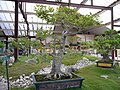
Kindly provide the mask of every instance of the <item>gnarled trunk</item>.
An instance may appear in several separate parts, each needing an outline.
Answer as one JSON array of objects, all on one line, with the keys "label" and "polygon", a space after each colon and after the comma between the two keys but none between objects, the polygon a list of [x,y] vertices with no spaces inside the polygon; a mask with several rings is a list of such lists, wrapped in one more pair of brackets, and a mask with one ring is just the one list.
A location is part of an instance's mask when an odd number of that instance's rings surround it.
[{"label": "gnarled trunk", "polygon": [[[63,31],[62,34],[60,45],[60,47],[57,53],[56,52],[56,48],[54,48],[53,52],[54,56],[53,54],[53,60],[52,67],[51,74],[54,75],[54,78],[61,78],[59,77],[63,74],[61,70],[62,54],[63,56],[65,46],[65,42],[66,36],[65,35],[65,31]],[[54,46],[55,44],[56,38],[54,38]]]}]

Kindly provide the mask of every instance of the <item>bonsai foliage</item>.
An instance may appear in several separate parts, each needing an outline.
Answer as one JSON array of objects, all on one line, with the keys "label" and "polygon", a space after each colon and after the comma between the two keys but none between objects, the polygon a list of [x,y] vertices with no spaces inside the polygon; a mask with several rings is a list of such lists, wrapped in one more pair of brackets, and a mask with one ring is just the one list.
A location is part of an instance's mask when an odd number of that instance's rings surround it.
[{"label": "bonsai foliage", "polygon": [[76,27],[81,29],[81,31],[84,31],[90,27],[98,25],[100,25],[101,22],[98,20],[98,16],[94,16],[90,13],[89,15],[83,15],[77,12],[78,11],[74,8],[67,7],[63,6],[65,7],[59,6],[55,11],[52,7],[48,7],[43,5],[36,5],[35,9],[36,13],[37,16],[42,19],[46,21],[48,22],[46,23],[53,23],[51,24],[61,23],[61,21],[64,22],[64,25],[71,25],[76,26]]},{"label": "bonsai foliage", "polygon": [[117,31],[113,30],[109,30],[105,31],[105,34],[103,35],[98,36],[94,39],[96,39],[94,43],[95,47],[97,50],[97,51],[103,55],[103,58],[106,62],[106,60],[109,60],[109,56],[108,56],[110,52],[111,54],[112,50],[114,50],[118,48],[120,48],[120,36]]},{"label": "bonsai foliage", "polygon": [[20,37],[22,38],[18,38],[16,41],[16,39],[12,39],[12,41],[11,42],[14,47],[24,50],[24,53],[27,54],[28,54],[28,50],[30,46],[31,43],[28,37]]},{"label": "bonsai foliage", "polygon": [[[51,30],[45,30],[42,28],[38,29],[40,30],[36,30],[36,39],[38,40],[33,40],[32,43],[33,48],[35,48],[38,52],[38,50],[46,52],[45,51],[46,46],[45,48],[46,42],[46,38],[52,35],[53,34],[51,28],[49,29]],[[44,40],[45,44],[44,46],[43,42]]]},{"label": "bonsai foliage", "polygon": [[[70,30],[74,28],[75,31],[78,31],[74,33],[74,34],[78,32],[79,31],[84,32],[88,27],[93,26],[99,25],[100,22],[98,21],[97,17],[93,16],[92,14],[88,15],[85,16],[77,12],[77,10],[75,8],[58,6],[56,9],[52,9],[54,8],[47,6],[49,7],[42,5],[36,5],[35,8],[36,13],[37,17],[38,17],[43,20],[44,20],[48,23],[55,25],[55,29],[57,25],[60,25],[62,28],[61,32],[62,30],[61,36],[58,41],[58,35],[53,34],[53,43],[52,45],[53,49],[53,53],[51,55],[53,56],[53,60],[51,73],[46,77],[51,78],[57,79],[55,78],[61,78],[63,76],[68,76],[72,77],[72,72],[66,71],[67,72],[62,72],[60,68],[61,68],[62,57],[64,53],[65,49],[65,41],[67,36],[71,34],[71,31]],[[40,39],[44,38],[45,40],[45,37],[41,37],[41,36],[39,33],[40,38],[38,39]],[[42,31],[41,32],[41,33],[45,31],[44,30]],[[46,36],[48,35],[43,35]]]}]

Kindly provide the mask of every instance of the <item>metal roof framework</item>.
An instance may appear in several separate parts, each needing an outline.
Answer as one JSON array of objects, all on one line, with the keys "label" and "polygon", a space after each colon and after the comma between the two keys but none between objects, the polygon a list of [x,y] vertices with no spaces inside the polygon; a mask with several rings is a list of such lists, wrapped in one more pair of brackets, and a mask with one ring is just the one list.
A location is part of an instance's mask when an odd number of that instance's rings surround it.
[{"label": "metal roof framework", "polygon": [[[43,20],[37,21],[32,20],[32,17],[30,22],[29,20],[31,19],[27,17],[29,17],[29,16],[33,17],[35,16],[35,12],[27,12],[25,9],[24,11],[25,7],[25,5],[27,6],[26,2],[27,3],[32,3],[36,4],[34,3],[53,5],[57,5],[58,3],[63,5],[64,6],[68,6],[68,5],[72,7],[76,7],[77,10],[80,10],[82,8],[94,9],[98,9],[100,10],[93,15],[99,15],[107,11],[111,11],[111,15],[108,16],[111,16],[111,20],[110,21],[103,24],[103,25],[107,26],[105,25],[110,25],[111,23],[111,28],[114,27],[116,27],[116,25],[113,25],[112,27],[112,17],[113,19],[112,14],[112,8],[120,3],[120,0],[111,0],[113,1],[110,5],[106,6],[101,5],[101,6],[96,5],[95,6],[94,1],[98,1],[96,0],[78,0],[80,1],[76,3],[72,3],[73,0],[62,0],[65,2],[57,2],[54,0],[8,0],[4,1],[0,1],[3,2],[8,2],[13,1],[12,3],[16,2],[20,2],[18,6],[20,10],[18,10],[19,16],[21,15],[22,16],[24,17],[20,20],[18,20],[19,25],[18,26],[19,31],[18,32],[19,35],[24,35],[30,34],[31,37],[32,36],[36,35],[32,33],[31,35],[30,32],[27,30],[30,29],[31,33],[34,28],[35,29],[36,29],[40,27],[43,26],[47,25],[45,21],[41,22]],[[4,27],[5,28],[1,28],[6,32],[9,30],[12,32],[10,33],[11,32],[7,32],[11,34],[9,35],[14,35],[14,31],[11,30],[14,29],[15,25],[14,26],[15,22],[14,18],[13,16],[15,12],[14,10],[10,10],[0,9],[0,14],[4,14],[4,17],[6,13],[7,14],[9,14],[12,19],[13,20],[2,20],[1,17],[0,18],[1,19],[0,22],[0,26]],[[113,22],[117,22],[115,21],[119,22],[119,18],[115,19],[114,18]],[[90,4],[89,5],[85,3],[90,2]],[[11,27],[12,25],[12,28],[7,28],[8,26]],[[7,17],[9,15],[5,16]],[[10,25],[5,25],[8,24]],[[38,26],[39,26],[39,27],[35,27]],[[28,18],[28,22],[27,20]],[[15,8],[15,5],[14,6]],[[22,15],[21,14],[22,12]],[[25,24],[26,23],[28,24]]]},{"label": "metal roof framework", "polygon": [[[12,5],[13,9],[12,10],[10,10],[6,3],[6,7],[9,9],[4,9],[1,3],[0,6],[0,26],[3,31],[5,34],[6,35],[0,35],[0,37],[12,37],[17,38],[24,35],[24,36],[28,36],[30,38],[34,38],[35,36],[34,30],[40,28],[41,26],[46,28],[53,27],[55,26],[46,24],[46,22],[37,18],[38,17],[35,17],[35,12],[31,11],[28,11],[29,5],[27,8],[27,5],[32,4],[40,4],[51,5],[55,6],[59,4],[63,5],[64,6],[69,6],[74,7],[79,11],[81,12],[81,9],[85,8],[86,9],[94,9],[97,11],[93,14],[96,15],[100,15],[108,11],[109,11],[110,16],[109,20],[110,18],[109,22],[103,23],[102,26],[105,26],[110,25],[110,28],[113,29],[115,28],[113,27],[120,27],[119,23],[117,24],[114,23],[120,22],[120,18],[119,17],[115,19],[114,18],[114,7],[119,5],[120,4],[120,0],[111,0],[111,2],[107,5],[104,6],[104,4],[102,5],[96,5],[96,3],[98,0],[66,0],[62,0],[62,2],[57,2],[54,0],[7,0],[5,1],[0,1],[1,2],[8,3],[6,2],[10,2],[14,5]],[[17,50],[16,48],[14,51],[16,53],[15,55],[15,59],[17,59]],[[36,18],[38,19],[36,20],[38,21],[33,20],[33,18]],[[110,0],[103,0],[107,2]],[[6,18],[2,18],[3,15]],[[22,21],[20,18],[18,17],[22,17]],[[94,28],[98,28],[96,27],[91,27]],[[9,17],[9,18],[7,17],[8,15]],[[7,31],[8,34],[6,34]],[[29,17],[33,17],[31,18]],[[88,3],[90,4],[87,4]],[[12,19],[9,19],[10,18]]]}]

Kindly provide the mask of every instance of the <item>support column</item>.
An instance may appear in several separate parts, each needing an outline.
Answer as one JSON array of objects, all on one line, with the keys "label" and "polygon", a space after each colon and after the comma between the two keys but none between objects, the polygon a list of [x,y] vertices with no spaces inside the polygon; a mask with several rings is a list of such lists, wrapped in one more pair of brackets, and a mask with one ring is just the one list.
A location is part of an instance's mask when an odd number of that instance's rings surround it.
[{"label": "support column", "polygon": [[91,5],[93,5],[93,0],[91,0]]},{"label": "support column", "polygon": [[[18,36],[18,1],[16,0],[15,3],[15,26],[14,33],[14,37],[16,40],[17,42]],[[14,48],[14,54],[15,62],[17,60],[18,56],[18,48]]]},{"label": "support column", "polygon": [[8,37],[6,37],[6,49],[8,49]]},{"label": "support column", "polygon": [[114,25],[113,16],[113,7],[111,7],[111,29],[114,29]]},{"label": "support column", "polygon": [[[113,27],[114,24],[113,17],[113,7],[111,7],[111,29],[114,29],[114,25]],[[113,61],[115,56],[114,55],[114,49],[112,52],[112,59]]]},{"label": "support column", "polygon": [[[31,45],[29,43],[29,55],[31,52]],[[31,41],[31,38],[29,36],[29,41]]]}]

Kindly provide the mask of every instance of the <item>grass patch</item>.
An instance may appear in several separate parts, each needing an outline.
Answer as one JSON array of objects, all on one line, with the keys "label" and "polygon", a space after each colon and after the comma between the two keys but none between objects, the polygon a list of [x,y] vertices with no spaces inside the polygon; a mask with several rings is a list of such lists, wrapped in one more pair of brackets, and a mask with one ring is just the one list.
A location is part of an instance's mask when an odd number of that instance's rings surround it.
[{"label": "grass patch", "polygon": [[68,53],[64,55],[62,59],[62,63],[68,65],[72,65],[76,63],[77,61],[82,59],[82,54],[80,53],[75,52],[73,53]]},{"label": "grass patch", "polygon": [[[84,82],[83,80],[83,84],[82,89],[77,89],[80,90],[120,90],[120,84],[119,86],[120,82],[120,79],[118,79],[118,76],[120,76],[120,67],[117,66],[113,68],[103,68],[97,67],[93,65],[91,66],[89,66],[78,70],[76,73],[85,78]],[[99,77],[102,75],[108,75],[109,77],[110,78],[106,79]]]},{"label": "grass patch", "polygon": [[[34,64],[29,64],[22,62],[18,62],[20,61],[16,62],[12,67],[9,67],[9,76],[12,76],[14,78],[19,78],[17,77],[23,74],[28,75],[33,72],[35,72],[35,73],[42,68],[48,65],[48,63],[44,63],[40,64],[42,63]],[[17,72],[17,73],[16,74],[16,72]]]},{"label": "grass patch", "polygon": [[[14,63],[12,67],[9,67],[9,74],[10,78],[12,76],[14,78],[16,78],[20,75],[24,74],[28,75],[33,72],[36,72],[42,68],[48,65],[50,61],[51,59],[52,61],[52,57],[46,54],[40,55],[34,55],[32,54],[28,56],[19,56],[18,61]],[[84,57],[89,58],[91,60],[95,60],[98,58],[88,55],[82,55],[81,53],[77,52],[70,52],[72,53],[68,53],[64,55],[63,54],[63,58],[62,63],[67,65],[71,65],[75,64],[78,60],[80,60]],[[31,59],[33,58],[36,58],[37,59],[39,63],[37,64],[31,64],[25,63],[26,60]],[[5,74],[5,66],[0,65],[0,76],[2,73]]]},{"label": "grass patch", "polygon": [[89,55],[80,53],[78,52],[74,52],[72,53],[68,53],[64,55],[62,59],[63,59],[62,62],[63,64],[68,65],[73,65],[78,61],[82,59],[83,57],[87,58],[92,61],[98,60],[99,58]]},{"label": "grass patch", "polygon": [[92,61],[99,60],[99,59],[100,58],[96,57],[86,54],[85,54],[81,57],[85,57]]},{"label": "grass patch", "polygon": [[35,87],[33,86],[26,88],[11,88],[11,90],[35,90]]},{"label": "grass patch", "polygon": [[[15,62],[12,67],[9,67],[9,77],[13,77],[13,79],[15,79],[19,77],[19,76],[23,74],[28,75],[33,72],[35,72],[35,73],[41,69],[42,68],[46,67],[49,63],[50,62],[46,62],[42,60],[43,59],[37,56],[39,63],[37,64],[31,64],[25,63],[25,61],[34,57],[33,55],[28,55],[30,56],[21,56],[17,59],[19,60]],[[5,69],[6,71],[5,66],[0,65],[0,75],[3,74],[5,75]]]},{"label": "grass patch", "polygon": [[[81,88],[69,89],[66,90],[120,90],[120,84],[119,86],[120,82],[120,79],[117,78],[120,77],[120,67],[117,66],[113,68],[106,68],[96,67],[95,65],[91,65],[93,66],[90,66],[80,69],[77,71],[76,72],[77,74],[85,78],[85,80],[83,82],[82,88],[80,89]],[[10,90],[35,90],[35,87],[33,86],[26,89],[20,88],[14,88]],[[110,78],[106,79],[99,77],[102,75],[108,75],[109,77]]]}]

